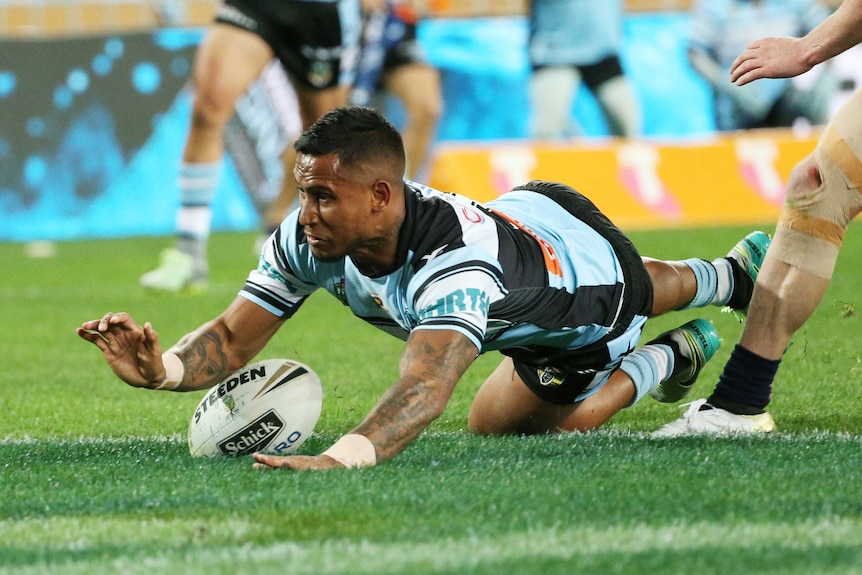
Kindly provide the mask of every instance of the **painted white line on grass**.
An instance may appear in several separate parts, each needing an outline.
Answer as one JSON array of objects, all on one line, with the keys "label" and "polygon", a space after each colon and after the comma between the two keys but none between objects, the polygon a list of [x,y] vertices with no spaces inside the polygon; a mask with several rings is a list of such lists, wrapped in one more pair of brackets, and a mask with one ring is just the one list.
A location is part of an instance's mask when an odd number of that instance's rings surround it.
[{"label": "painted white line on grass", "polygon": [[[606,554],[635,555],[659,552],[686,552],[726,550],[730,555],[767,548],[774,550],[799,550],[814,553],[821,548],[862,548],[862,518],[838,518],[796,523],[768,522],[744,522],[733,524],[706,522],[657,526],[644,524],[603,528],[570,528],[556,527],[490,536],[475,536],[456,540],[446,538],[418,543],[337,540],[306,542],[285,542],[261,546],[242,541],[256,529],[250,520],[229,520],[221,528],[190,519],[144,520],[80,517],[40,520],[45,535],[56,534],[59,539],[67,538],[70,528],[80,533],[97,534],[112,545],[161,543],[161,552],[143,557],[138,553],[106,563],[103,557],[73,560],[62,566],[62,573],[152,573],[185,565],[194,573],[221,572],[220,568],[229,565],[233,574],[273,572],[273,568],[292,575],[401,575],[415,570],[458,573],[499,564],[501,568],[524,561],[537,560],[573,560]],[[34,528],[33,521],[0,521],[0,539],[27,547],[18,537]],[[15,569],[16,574],[56,572],[45,565]],[[83,550],[96,542],[80,540],[62,546],[69,550]],[[9,572],[0,566],[0,575]]]},{"label": "painted white line on grass", "polygon": [[[102,445],[124,445],[142,442],[187,443],[186,434],[175,433],[167,435],[135,436],[122,436],[118,437],[108,436],[67,438],[47,437],[42,438],[6,436],[0,440],[0,445],[31,445],[49,441],[55,445],[72,444],[83,445],[87,444]],[[813,430],[799,433],[776,432],[745,436],[704,437],[711,440],[726,441],[758,439],[776,441],[786,440],[791,442],[839,439],[846,441],[862,441],[862,436],[843,432],[834,432],[826,430]],[[689,438],[652,438],[650,432],[615,430],[594,430],[585,434],[563,434],[544,437],[549,440],[571,441],[575,437],[593,435],[614,438],[623,438],[644,439],[657,442],[670,442]],[[438,438],[446,439],[454,437],[462,437],[469,432],[463,431],[442,431],[425,433],[418,439],[422,441]],[[314,435],[318,437],[325,436],[326,432],[315,431]]]}]

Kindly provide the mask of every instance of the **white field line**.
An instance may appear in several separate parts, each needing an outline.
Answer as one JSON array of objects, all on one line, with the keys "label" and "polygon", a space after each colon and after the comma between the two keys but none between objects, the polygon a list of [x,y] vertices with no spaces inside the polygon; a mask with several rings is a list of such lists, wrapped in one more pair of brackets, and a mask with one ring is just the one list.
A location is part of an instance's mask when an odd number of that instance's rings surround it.
[{"label": "white field line", "polygon": [[[804,551],[814,554],[821,547],[862,548],[862,518],[821,519],[799,523],[763,522],[716,523],[700,522],[687,524],[618,526],[607,528],[573,528],[555,527],[490,536],[476,536],[460,539],[445,538],[417,543],[401,542],[391,543],[345,540],[331,540],[308,542],[282,542],[264,545],[243,544],[239,545],[200,546],[188,537],[197,530],[211,530],[201,537],[205,540],[232,532],[236,536],[255,529],[251,521],[231,520],[219,525],[207,525],[194,519],[144,520],[79,517],[42,519],[38,528],[61,539],[71,532],[97,534],[111,545],[160,543],[163,550],[143,557],[137,554],[108,561],[103,558],[71,559],[64,565],[33,564],[10,571],[0,566],[0,574],[11,573],[21,574],[54,572],[98,574],[103,573],[167,573],[181,565],[195,573],[221,573],[226,565],[233,574],[278,572],[294,575],[356,575],[405,574],[417,568],[437,572],[463,573],[479,566],[502,565],[533,559],[576,560],[606,554],[635,555],[660,551],[691,553],[703,549],[738,554],[765,548]],[[0,539],[19,542],[23,532],[36,528],[32,521],[0,521]],[[69,550],[86,549],[93,542],[84,540],[67,545]]]},{"label": "white field line", "polygon": [[[105,445],[124,445],[147,441],[185,444],[187,440],[185,434],[176,433],[167,435],[135,436],[103,436],[93,437],[83,436],[75,438],[48,438],[20,437],[8,436],[0,439],[0,446],[7,445],[32,445],[47,441],[55,445],[72,444]],[[800,433],[775,432],[750,437],[754,439],[774,440],[785,440],[790,442],[828,440],[855,441],[862,441],[862,435],[856,435],[843,432],[833,432],[826,430],[813,430]],[[646,439],[659,442],[674,441],[674,438],[651,438],[650,432],[635,432],[620,430],[596,430],[583,435],[592,435],[605,436],[613,438],[623,438]],[[437,437],[445,440],[453,436],[461,436],[465,432],[433,432],[423,434],[419,440],[433,440]],[[547,438],[569,441],[573,438],[571,434],[562,434]],[[734,440],[733,436],[722,439]]]}]

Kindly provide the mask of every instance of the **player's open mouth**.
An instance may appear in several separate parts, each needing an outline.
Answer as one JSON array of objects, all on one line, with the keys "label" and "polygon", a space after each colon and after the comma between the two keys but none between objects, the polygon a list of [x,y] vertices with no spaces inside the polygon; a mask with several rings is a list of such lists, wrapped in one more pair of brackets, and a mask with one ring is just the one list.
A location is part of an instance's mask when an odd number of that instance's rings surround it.
[{"label": "player's open mouth", "polygon": [[305,233],[307,243],[311,246],[316,246],[326,241],[324,239]]}]

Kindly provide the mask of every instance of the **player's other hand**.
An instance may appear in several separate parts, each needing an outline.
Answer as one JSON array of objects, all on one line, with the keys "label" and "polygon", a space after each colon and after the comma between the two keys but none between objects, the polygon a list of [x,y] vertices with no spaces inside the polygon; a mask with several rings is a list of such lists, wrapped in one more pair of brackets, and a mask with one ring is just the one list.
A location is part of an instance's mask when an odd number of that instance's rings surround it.
[{"label": "player's other hand", "polygon": [[253,453],[254,462],[253,469],[276,469],[283,468],[295,471],[311,471],[344,468],[343,465],[327,455],[310,456],[300,455],[283,456],[269,455],[258,453]]},{"label": "player's other hand", "polygon": [[[817,54],[805,54],[805,47],[800,39],[789,37],[770,37],[752,41],[730,66],[730,80],[736,85],[741,86],[762,78],[786,78],[799,75],[811,69],[816,60],[808,60]],[[819,45],[814,49],[821,49]]]},{"label": "player's other hand", "polygon": [[79,337],[96,345],[111,368],[118,377],[133,387],[156,388],[165,378],[165,369],[161,357],[162,353],[158,335],[149,322],[142,326],[138,324],[125,312],[119,313],[107,313],[101,318],[85,322],[75,330]]}]

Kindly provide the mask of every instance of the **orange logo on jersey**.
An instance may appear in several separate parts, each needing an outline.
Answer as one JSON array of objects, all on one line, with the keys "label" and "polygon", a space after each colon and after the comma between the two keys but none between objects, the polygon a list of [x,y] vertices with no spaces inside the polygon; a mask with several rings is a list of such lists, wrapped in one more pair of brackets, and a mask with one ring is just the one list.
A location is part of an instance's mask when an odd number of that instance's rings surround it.
[{"label": "orange logo on jersey", "polygon": [[562,277],[562,271],[557,257],[555,251],[551,245],[541,238],[531,230],[513,218],[503,213],[496,210],[490,210],[517,228],[523,231],[536,240],[542,250],[546,267],[548,272],[558,277]]}]

